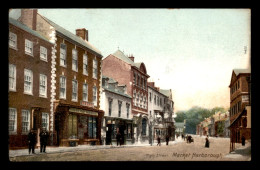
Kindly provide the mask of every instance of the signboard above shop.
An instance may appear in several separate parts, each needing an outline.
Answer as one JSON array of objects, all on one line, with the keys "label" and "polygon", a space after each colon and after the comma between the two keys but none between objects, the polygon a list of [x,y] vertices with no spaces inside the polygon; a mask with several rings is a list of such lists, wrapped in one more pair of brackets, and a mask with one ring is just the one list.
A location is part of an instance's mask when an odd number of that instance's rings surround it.
[{"label": "signboard above shop", "polygon": [[81,100],[80,102],[82,106],[86,106],[89,107],[94,108],[94,103],[89,102],[85,101],[83,101]]},{"label": "signboard above shop", "polygon": [[98,113],[96,112],[86,110],[82,109],[74,108],[70,108],[69,111],[70,112],[78,113],[83,114],[89,115],[98,116]]}]

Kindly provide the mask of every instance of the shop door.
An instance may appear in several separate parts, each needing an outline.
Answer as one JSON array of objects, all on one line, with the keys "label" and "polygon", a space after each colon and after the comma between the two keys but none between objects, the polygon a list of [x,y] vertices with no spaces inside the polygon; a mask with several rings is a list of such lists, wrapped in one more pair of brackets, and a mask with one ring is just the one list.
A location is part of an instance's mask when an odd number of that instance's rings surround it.
[{"label": "shop door", "polygon": [[78,129],[78,137],[81,141],[82,140],[87,138],[87,116],[80,116],[79,120]]},{"label": "shop door", "polygon": [[55,116],[55,128],[56,132],[57,144],[55,144],[59,146],[60,142],[60,134],[59,136],[60,130],[60,116],[56,115]]},{"label": "shop door", "polygon": [[125,144],[125,138],[126,134],[125,131],[126,133],[125,129],[126,131],[126,126],[124,125],[119,125],[119,132],[121,135],[122,140],[121,141],[121,145],[124,144]]},{"label": "shop door", "polygon": [[107,124],[106,138],[106,145],[110,145],[112,141],[112,133],[113,129],[112,128],[112,124]]}]

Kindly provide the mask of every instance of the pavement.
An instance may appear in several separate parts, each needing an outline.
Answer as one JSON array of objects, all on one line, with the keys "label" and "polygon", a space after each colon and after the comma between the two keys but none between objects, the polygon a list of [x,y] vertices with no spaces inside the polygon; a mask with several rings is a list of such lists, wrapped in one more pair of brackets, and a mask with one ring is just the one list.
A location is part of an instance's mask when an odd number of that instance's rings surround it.
[{"label": "pavement", "polygon": [[251,161],[251,142],[249,141],[247,141],[244,147],[243,145],[242,147],[241,143],[236,143],[235,146],[236,146],[235,150],[224,156],[224,158],[230,159],[243,160]]},{"label": "pavement", "polygon": [[[40,153],[40,148],[35,149],[35,154],[29,154],[28,149],[9,150],[9,157],[26,156],[41,154],[60,153],[69,152],[73,152],[90,150],[107,149],[120,148],[139,147],[143,146],[141,147],[147,146],[147,147],[151,146],[151,144],[141,143],[135,143],[137,144],[129,145],[123,145],[119,146],[113,145],[80,145],[72,147],[59,147],[47,146],[46,149],[46,153]],[[185,142],[180,138],[182,137],[180,137],[174,141],[169,141],[169,145],[173,145],[181,142]],[[166,142],[161,142],[162,145],[166,145]],[[157,144],[155,141],[152,146],[157,145]]]}]

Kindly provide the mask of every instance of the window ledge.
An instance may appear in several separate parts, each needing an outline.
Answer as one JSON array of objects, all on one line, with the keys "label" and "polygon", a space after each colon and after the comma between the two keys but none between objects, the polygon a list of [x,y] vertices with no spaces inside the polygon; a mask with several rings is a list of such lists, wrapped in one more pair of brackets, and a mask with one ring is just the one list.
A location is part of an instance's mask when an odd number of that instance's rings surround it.
[{"label": "window ledge", "polygon": [[67,65],[62,65],[60,64],[61,67],[67,68]]},{"label": "window ledge", "polygon": [[47,59],[40,58],[41,61],[48,62]]},{"label": "window ledge", "polygon": [[43,98],[47,98],[47,96],[45,96],[39,95],[39,97]]},{"label": "window ledge", "polygon": [[71,69],[73,70],[71,71],[78,72],[78,70]]},{"label": "window ledge", "polygon": [[73,100],[73,99],[70,101],[74,102],[78,102],[78,100]]},{"label": "window ledge", "polygon": [[16,89],[9,89],[9,92],[17,92]]},{"label": "window ledge", "polygon": [[18,51],[17,47],[14,47],[9,45],[9,49],[10,48],[14,50]]},{"label": "window ledge", "polygon": [[24,94],[33,96],[33,94],[32,93],[24,92]]},{"label": "window ledge", "polygon": [[25,51],[25,54],[30,56],[33,57],[34,57],[33,54]]},{"label": "window ledge", "polygon": [[66,96],[65,98],[61,97],[58,98],[61,99],[66,100]]}]

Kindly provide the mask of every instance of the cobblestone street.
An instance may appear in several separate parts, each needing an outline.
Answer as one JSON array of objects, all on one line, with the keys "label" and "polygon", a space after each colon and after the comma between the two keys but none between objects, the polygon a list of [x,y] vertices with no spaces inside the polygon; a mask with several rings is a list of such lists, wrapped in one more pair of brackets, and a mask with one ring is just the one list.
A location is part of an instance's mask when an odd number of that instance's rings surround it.
[{"label": "cobblestone street", "polygon": [[204,148],[205,137],[193,136],[194,140],[194,143],[186,143],[179,137],[175,143],[170,142],[170,145],[166,146],[163,142],[161,146],[156,146],[156,142],[153,146],[148,145],[140,146],[134,146],[128,147],[124,146],[118,147],[109,147],[97,149],[85,150],[79,150],[67,152],[41,154],[29,155],[10,157],[10,161],[247,161],[251,160],[251,145],[247,141],[246,146],[237,145],[237,151],[235,152],[229,153],[229,138],[209,138],[210,142],[210,148]]}]

